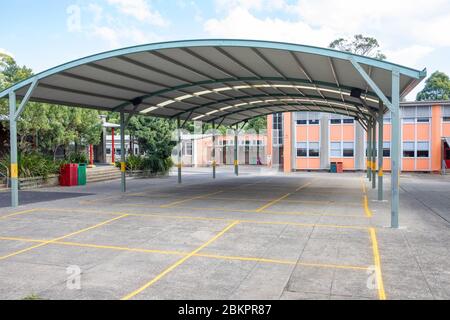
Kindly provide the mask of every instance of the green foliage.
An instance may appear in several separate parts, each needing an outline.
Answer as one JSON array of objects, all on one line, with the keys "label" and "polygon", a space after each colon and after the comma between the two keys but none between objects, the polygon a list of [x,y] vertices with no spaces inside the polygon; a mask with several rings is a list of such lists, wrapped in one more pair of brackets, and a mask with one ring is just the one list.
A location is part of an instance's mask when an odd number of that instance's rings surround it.
[{"label": "green foliage", "polygon": [[150,117],[140,116],[132,117],[129,123],[128,129],[133,136],[137,138],[140,147],[142,151],[149,156],[155,157],[159,159],[165,159],[171,156],[172,150],[176,144],[172,139],[172,133],[176,127],[172,121]]},{"label": "green foliage", "polygon": [[[30,153],[20,153],[18,156],[19,176],[22,178],[37,177],[42,177],[46,180],[50,175],[59,173],[62,162],[56,161],[50,158],[35,152]],[[8,154],[0,160],[0,163],[10,168],[10,159]],[[0,170],[4,170],[2,165],[0,166]],[[4,174],[6,173],[2,172]]]},{"label": "green foliage", "polygon": [[66,157],[66,161],[69,163],[88,164],[89,158],[88,160],[88,155],[84,152],[72,152]]},{"label": "green foliage", "polygon": [[249,121],[246,128],[248,131],[248,129],[252,129],[259,133],[263,130],[266,130],[267,128],[267,118],[266,116],[262,116],[260,117],[254,118],[250,120]]},{"label": "green foliage", "polygon": [[[61,106],[39,103],[29,102],[23,112],[18,123],[19,147],[23,152],[40,151],[46,154],[50,154],[54,155],[58,148],[62,146],[66,147],[73,142],[77,145],[97,144],[100,142],[101,124],[98,111],[78,108],[72,108]],[[4,54],[0,54],[0,91],[12,85],[33,75],[32,70],[24,66],[19,66],[14,59]],[[6,99],[0,100],[0,113],[5,115],[9,113]]]},{"label": "green foliage", "polygon": [[29,295],[22,299],[25,300],[31,300],[29,301],[36,300],[41,300],[43,299],[39,296],[35,294],[30,294],[32,295]]},{"label": "green foliage", "polygon": [[387,57],[378,49],[380,46],[377,39],[370,37],[366,37],[360,34],[359,34],[350,39],[341,38],[337,39],[330,43],[329,48],[336,49],[342,51],[354,53],[360,55],[371,57],[381,60],[385,60]]},{"label": "green foliage", "polygon": [[450,79],[448,75],[442,72],[436,71],[427,79],[424,89],[418,93],[417,98],[418,101],[422,101],[426,100],[430,101],[443,100],[450,100]]},{"label": "green foliage", "polygon": [[[173,162],[171,157],[165,158],[163,159],[153,155],[154,156],[131,156],[127,157],[126,165],[128,170],[133,171],[146,171],[154,174],[161,173],[167,173],[169,169],[173,166]],[[116,166],[120,168],[120,162],[116,162]]]}]

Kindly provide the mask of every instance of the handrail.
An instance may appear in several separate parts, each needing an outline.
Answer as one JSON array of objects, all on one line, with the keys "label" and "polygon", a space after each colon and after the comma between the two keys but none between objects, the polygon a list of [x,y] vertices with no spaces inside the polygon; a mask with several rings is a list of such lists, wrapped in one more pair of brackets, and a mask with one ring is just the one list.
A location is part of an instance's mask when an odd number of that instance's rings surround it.
[{"label": "handrail", "polygon": [[2,163],[0,163],[1,166],[5,168],[6,168],[6,172],[7,172],[6,176],[0,172],[0,175],[6,178],[6,186],[8,189],[9,185],[9,178],[10,174],[9,171],[9,167],[5,165]]}]

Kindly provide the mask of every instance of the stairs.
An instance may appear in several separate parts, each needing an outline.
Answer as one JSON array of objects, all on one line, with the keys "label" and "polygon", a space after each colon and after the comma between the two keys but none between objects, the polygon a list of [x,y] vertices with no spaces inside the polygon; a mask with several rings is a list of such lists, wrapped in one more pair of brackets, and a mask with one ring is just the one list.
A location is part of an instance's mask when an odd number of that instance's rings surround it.
[{"label": "stairs", "polygon": [[107,181],[119,179],[121,178],[121,174],[120,169],[112,166],[102,166],[100,167],[92,168],[88,168],[87,171],[87,183],[90,184],[88,183]]}]

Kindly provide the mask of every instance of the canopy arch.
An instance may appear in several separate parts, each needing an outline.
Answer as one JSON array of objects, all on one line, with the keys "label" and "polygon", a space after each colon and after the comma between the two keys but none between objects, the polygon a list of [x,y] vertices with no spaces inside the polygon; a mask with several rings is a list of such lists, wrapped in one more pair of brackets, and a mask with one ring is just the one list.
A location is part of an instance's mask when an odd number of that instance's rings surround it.
[{"label": "canopy arch", "polygon": [[[369,113],[369,107],[377,111],[379,104],[377,94],[354,67],[352,63],[357,62],[373,80],[385,96],[390,100],[391,72],[395,69],[400,71],[400,95],[404,96],[425,76],[424,72],[382,61],[333,50],[302,45],[275,42],[244,40],[189,40],[143,45],[106,52],[73,61],[40,73],[1,92],[0,98],[14,91],[18,98],[24,98],[33,81],[39,82],[28,100],[34,101],[92,108],[109,111],[120,111],[169,118],[179,117],[183,120],[200,119],[207,122],[220,119],[225,126],[248,120],[252,117],[269,113],[270,108],[277,112],[292,111],[293,98],[299,109],[307,110],[311,104],[319,106],[320,111],[336,113],[337,103]],[[261,109],[255,108],[256,100],[272,101],[261,105]],[[355,89],[361,93],[360,99],[351,95]],[[346,115],[361,111],[349,110]]]}]

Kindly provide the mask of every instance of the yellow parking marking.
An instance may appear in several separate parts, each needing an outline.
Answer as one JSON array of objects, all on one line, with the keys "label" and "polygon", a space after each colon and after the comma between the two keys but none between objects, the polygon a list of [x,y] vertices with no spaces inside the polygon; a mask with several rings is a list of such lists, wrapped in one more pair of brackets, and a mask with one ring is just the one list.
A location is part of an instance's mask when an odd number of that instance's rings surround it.
[{"label": "yellow parking marking", "polygon": [[0,256],[0,260],[3,260],[13,256],[19,255],[20,254],[52,243],[57,241],[62,240],[75,235],[97,228],[107,224],[125,217],[129,215],[121,215],[123,216],[116,217],[87,228],[82,229],[60,237],[52,239],[36,245],[20,250],[4,256]]},{"label": "yellow parking marking", "polygon": [[[95,210],[85,209],[69,210],[71,209],[58,209],[42,208],[40,209],[36,209],[36,211],[68,212],[93,213],[105,215],[127,215],[131,217],[157,218],[170,219],[189,220],[212,221],[220,221],[231,222],[235,220],[228,218],[214,218],[197,216],[183,215],[173,215],[165,213],[152,213],[144,214],[124,212],[107,212]],[[348,229],[367,230],[370,226],[358,226],[318,224],[309,224],[293,222],[279,221],[263,221],[247,219],[245,220],[240,220],[241,223],[257,224],[278,225],[288,225],[304,227],[313,227],[336,228]]]},{"label": "yellow parking marking", "polygon": [[195,200],[200,199],[204,199],[208,197],[209,196],[215,195],[223,192],[224,191],[219,191],[217,192],[216,192],[204,195],[197,196],[190,198],[173,202],[165,205],[159,206],[162,208],[168,208],[172,207],[177,206],[180,204]]},{"label": "yellow parking marking", "polygon": [[310,182],[306,184],[301,186],[296,189],[296,192],[300,192],[299,191],[306,188],[312,184],[312,182]]},{"label": "yellow parking marking", "polygon": [[147,283],[138,289],[123,297],[121,300],[128,300],[134,297],[158,281],[166,275],[188,260],[190,258],[214,242],[222,236],[228,231],[236,225],[239,224],[239,221],[235,221],[230,224],[215,236],[198,248],[176,262],[162,272],[157,276]]},{"label": "yellow parking marking", "polygon": [[35,209],[29,209],[31,210],[26,210],[10,214],[4,216],[0,216],[0,220],[5,219],[16,216],[25,214],[34,212],[37,210]]},{"label": "yellow parking marking", "polygon": [[374,228],[369,228],[369,231],[371,239],[373,252],[374,262],[375,266],[376,278],[377,287],[378,291],[378,295],[380,300],[386,300],[386,294],[385,292],[383,280],[381,268],[381,260],[379,252],[378,244],[377,240],[376,231]]},{"label": "yellow parking marking", "polygon": [[98,199],[85,200],[81,200],[80,203],[80,204],[84,204],[97,203],[103,201],[114,199],[118,198],[120,196],[118,195],[114,195],[110,196]]},{"label": "yellow parking marking", "polygon": [[342,265],[327,264],[313,263],[301,262],[290,260],[271,259],[261,258],[248,257],[232,256],[226,256],[210,254],[197,254],[196,257],[215,258],[213,259],[228,260],[250,261],[259,262],[276,264],[297,265],[312,267],[328,268],[339,269],[349,269],[367,271],[369,267],[362,266]]},{"label": "yellow parking marking", "polygon": [[261,212],[270,207],[281,201],[286,198],[290,196],[291,194],[292,193],[288,193],[283,196],[270,202],[267,204],[255,210],[255,212]]},{"label": "yellow parking marking", "polygon": [[[366,271],[369,267],[348,265],[327,264],[303,262],[294,260],[272,259],[256,257],[228,256],[204,253],[196,253],[194,257],[208,258],[221,260],[252,261],[262,263],[273,264],[296,265],[324,268],[339,269],[349,269]],[[164,255],[178,255],[182,256],[190,254],[188,252],[175,251],[167,250],[148,249],[138,248],[132,248],[119,246],[91,244],[72,242],[55,241],[50,244],[57,245],[79,247],[91,248],[108,250],[132,252],[161,254]],[[41,243],[48,242],[48,240],[40,240],[24,238],[10,237],[0,237],[0,240],[9,241],[28,242]]]},{"label": "yellow parking marking", "polygon": [[365,214],[367,218],[371,218],[373,215],[373,214],[369,207],[368,203],[368,199],[367,195],[364,195],[363,198],[363,203]]}]

